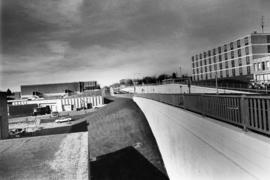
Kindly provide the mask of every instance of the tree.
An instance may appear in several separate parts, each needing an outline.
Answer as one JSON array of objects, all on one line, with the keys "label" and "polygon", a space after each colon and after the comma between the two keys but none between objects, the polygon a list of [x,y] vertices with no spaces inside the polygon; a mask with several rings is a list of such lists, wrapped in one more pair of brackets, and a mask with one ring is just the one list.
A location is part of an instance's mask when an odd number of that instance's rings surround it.
[{"label": "tree", "polygon": [[172,79],[176,79],[176,73],[174,71],[172,74]]},{"label": "tree", "polygon": [[7,92],[6,92],[9,97],[10,95],[11,97],[12,93],[10,89],[7,89]]}]

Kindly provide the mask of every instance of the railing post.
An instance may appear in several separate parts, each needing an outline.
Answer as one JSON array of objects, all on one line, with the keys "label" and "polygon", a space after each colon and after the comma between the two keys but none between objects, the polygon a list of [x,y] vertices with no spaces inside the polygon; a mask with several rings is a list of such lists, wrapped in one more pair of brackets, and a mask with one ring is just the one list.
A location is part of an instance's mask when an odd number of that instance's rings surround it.
[{"label": "railing post", "polygon": [[186,111],[185,97],[185,94],[182,94],[183,107]]},{"label": "railing post", "polygon": [[243,129],[246,133],[247,131],[247,125],[249,120],[248,111],[248,98],[247,100],[246,95],[242,95],[241,97],[240,104],[241,116],[241,120],[243,125]]},{"label": "railing post", "polygon": [[200,100],[199,105],[201,106],[201,110],[203,111],[201,113],[204,117],[206,114],[206,109],[205,111],[206,107],[206,103],[205,105],[206,102],[204,100],[204,94],[201,94],[200,98],[199,102]]}]

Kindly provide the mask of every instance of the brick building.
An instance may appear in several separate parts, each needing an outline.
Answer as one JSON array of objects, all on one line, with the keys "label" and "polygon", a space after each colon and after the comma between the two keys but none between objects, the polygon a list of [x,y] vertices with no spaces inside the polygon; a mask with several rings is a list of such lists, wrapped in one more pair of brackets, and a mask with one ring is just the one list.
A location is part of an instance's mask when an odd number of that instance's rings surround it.
[{"label": "brick building", "polygon": [[217,77],[219,81],[225,81],[228,83],[232,82],[236,82],[246,84],[255,79],[254,72],[254,63],[256,59],[262,58],[270,55],[270,33],[258,33],[254,32],[246,36],[224,44],[214,48],[203,51],[193,56],[192,57],[192,80],[195,82],[213,82]]}]

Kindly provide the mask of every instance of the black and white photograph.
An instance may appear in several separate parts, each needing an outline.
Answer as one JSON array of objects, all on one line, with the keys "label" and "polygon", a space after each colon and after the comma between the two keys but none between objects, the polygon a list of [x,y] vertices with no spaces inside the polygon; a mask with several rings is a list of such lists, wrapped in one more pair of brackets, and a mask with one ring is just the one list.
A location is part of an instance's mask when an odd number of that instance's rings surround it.
[{"label": "black and white photograph", "polygon": [[270,179],[270,0],[0,0],[0,180],[266,180]]}]

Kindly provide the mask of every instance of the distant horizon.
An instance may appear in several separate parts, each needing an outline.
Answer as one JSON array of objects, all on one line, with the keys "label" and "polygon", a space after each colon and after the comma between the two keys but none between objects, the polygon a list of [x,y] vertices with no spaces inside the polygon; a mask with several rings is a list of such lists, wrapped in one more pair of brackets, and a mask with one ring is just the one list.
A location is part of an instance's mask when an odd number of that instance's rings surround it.
[{"label": "distant horizon", "polygon": [[181,73],[191,75],[191,56],[202,51],[209,49],[256,31],[261,32],[261,17],[264,16],[265,26],[264,31],[269,33],[270,21],[270,1],[264,0],[226,0],[207,0],[203,1],[189,0],[178,1],[174,0],[119,0],[115,1],[107,0],[90,1],[84,0],[23,0],[1,0],[2,20],[2,35],[1,39],[2,51],[0,51],[0,89],[4,91],[8,88],[17,92],[22,84],[35,84],[82,81],[95,80],[102,86],[107,86],[117,82],[122,79],[158,75],[156,74],[179,72],[181,66]]}]

